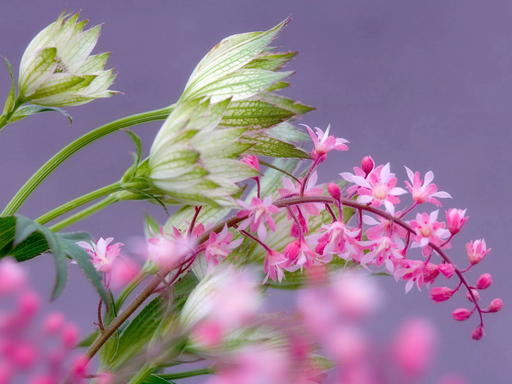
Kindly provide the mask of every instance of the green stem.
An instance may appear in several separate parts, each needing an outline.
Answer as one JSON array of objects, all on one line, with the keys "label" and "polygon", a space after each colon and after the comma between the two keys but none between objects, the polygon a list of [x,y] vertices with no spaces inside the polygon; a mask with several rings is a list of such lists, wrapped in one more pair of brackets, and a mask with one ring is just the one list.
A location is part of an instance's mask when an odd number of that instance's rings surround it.
[{"label": "green stem", "polygon": [[83,195],[63,204],[44,214],[37,218],[35,221],[41,224],[45,224],[50,221],[68,212],[99,198],[110,194],[118,191],[122,189],[120,182],[116,182]]},{"label": "green stem", "polygon": [[118,311],[122,306],[131,293],[135,290],[142,281],[147,277],[147,273],[143,272],[141,272],[136,278],[123,289],[116,301],[116,305],[115,306]]},{"label": "green stem", "polygon": [[119,201],[118,197],[111,195],[103,199],[97,203],[92,205],[61,221],[50,227],[51,230],[56,232],[93,214]]},{"label": "green stem", "polygon": [[162,377],[164,379],[169,380],[173,380],[192,377],[196,376],[212,374],[215,372],[212,368],[201,368],[203,369],[199,369],[182,372],[166,374],[159,374],[158,376]]},{"label": "green stem", "polygon": [[33,174],[30,178],[18,191],[13,197],[4,209],[1,215],[6,216],[13,215],[19,209],[34,190],[61,164],[68,158],[81,149],[91,143],[103,137],[120,129],[152,121],[165,119],[172,110],[173,106],[124,117],[99,127],[89,132],[78,138],[60,150]]},{"label": "green stem", "polygon": [[153,372],[155,368],[152,364],[146,364],[139,370],[135,376],[131,378],[128,384],[139,384],[144,383],[145,379]]}]

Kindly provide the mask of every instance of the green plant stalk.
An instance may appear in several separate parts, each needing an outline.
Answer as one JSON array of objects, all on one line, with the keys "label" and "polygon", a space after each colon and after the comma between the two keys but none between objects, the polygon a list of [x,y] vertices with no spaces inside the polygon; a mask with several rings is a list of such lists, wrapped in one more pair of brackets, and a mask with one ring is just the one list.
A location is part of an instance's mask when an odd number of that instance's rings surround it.
[{"label": "green plant stalk", "polygon": [[172,110],[173,106],[163,108],[125,117],[106,124],[91,131],[78,138],[63,148],[38,169],[17,192],[12,198],[2,212],[0,216],[9,216],[15,214],[18,210],[37,187],[61,164],[67,159],[84,147],[97,140],[120,129],[145,123],[158,120],[164,120]]},{"label": "green plant stalk", "polygon": [[146,272],[141,272],[137,277],[122,290],[117,299],[115,304],[115,308],[118,310],[122,307],[124,303],[129,296],[138,286],[148,275]]},{"label": "green plant stalk", "polygon": [[83,195],[76,198],[57,207],[38,217],[35,221],[41,224],[45,224],[62,215],[68,212],[86,204],[101,197],[103,197],[115,192],[120,191],[122,187],[120,182],[116,182]]},{"label": "green plant stalk", "polygon": [[133,378],[132,377],[128,383],[129,384],[139,384],[144,383],[145,379],[154,371],[155,367],[151,364],[146,364],[141,368]]},{"label": "green plant stalk", "polygon": [[196,376],[212,374],[215,372],[212,368],[201,368],[203,369],[199,369],[181,372],[166,374],[158,374],[158,376],[163,378],[164,379],[169,380],[173,380],[192,377]]},{"label": "green plant stalk", "polygon": [[113,195],[110,195],[103,199],[97,203],[90,206],[74,214],[50,227],[51,230],[56,232],[89,216],[117,202],[121,199]]}]

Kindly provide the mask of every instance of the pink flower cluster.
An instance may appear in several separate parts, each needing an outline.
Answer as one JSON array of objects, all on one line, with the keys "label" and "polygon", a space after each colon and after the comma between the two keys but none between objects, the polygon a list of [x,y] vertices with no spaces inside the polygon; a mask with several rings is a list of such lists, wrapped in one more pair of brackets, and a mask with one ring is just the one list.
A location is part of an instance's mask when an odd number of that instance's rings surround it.
[{"label": "pink flower cluster", "polygon": [[66,379],[72,384],[85,383],[86,372],[88,360],[81,356],[73,356],[73,350],[77,343],[79,335],[77,327],[66,319],[61,313],[55,312],[43,315],[40,296],[29,286],[27,276],[21,267],[14,261],[10,259],[1,259],[0,265],[0,383],[5,384],[22,381],[31,384],[60,384]]}]

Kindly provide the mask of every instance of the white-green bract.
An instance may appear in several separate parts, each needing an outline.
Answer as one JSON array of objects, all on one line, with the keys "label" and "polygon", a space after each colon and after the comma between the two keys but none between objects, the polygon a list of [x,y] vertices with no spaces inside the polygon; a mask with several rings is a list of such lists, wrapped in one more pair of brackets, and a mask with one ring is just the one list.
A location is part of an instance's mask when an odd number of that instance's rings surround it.
[{"label": "white-green bract", "polygon": [[96,55],[90,55],[96,44],[102,27],[98,26],[84,30],[87,21],[78,21],[78,13],[70,16],[61,14],[57,20],[48,26],[35,36],[28,46],[23,55],[20,66],[19,89],[19,96],[22,101],[34,104],[53,107],[74,106],[84,104],[98,98],[110,97],[114,91],[108,89],[113,82],[115,77],[111,69],[104,69],[110,53],[103,53]]}]

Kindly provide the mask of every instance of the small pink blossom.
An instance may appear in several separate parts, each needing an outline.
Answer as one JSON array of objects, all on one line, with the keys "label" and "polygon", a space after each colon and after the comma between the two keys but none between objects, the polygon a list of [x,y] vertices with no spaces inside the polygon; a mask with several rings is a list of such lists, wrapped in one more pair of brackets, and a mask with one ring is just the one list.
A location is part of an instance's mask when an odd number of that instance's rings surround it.
[{"label": "small pink blossom", "polygon": [[360,254],[361,254],[362,248],[356,239],[361,230],[348,227],[343,221],[337,220],[335,222],[323,225],[320,230],[320,233],[309,237],[309,241],[317,244],[315,250],[318,254],[330,257],[334,255],[338,256],[346,260],[358,259]]},{"label": "small pink blossom", "polygon": [[136,262],[129,258],[125,257],[120,257],[113,263],[111,271],[109,275],[109,285],[112,289],[117,290],[122,288],[134,280],[136,276],[140,273],[140,266]]},{"label": "small pink blossom", "polygon": [[241,162],[249,166],[255,170],[258,171],[260,170],[259,158],[253,155],[246,155],[240,159]]},{"label": "small pink blossom", "polygon": [[303,124],[306,128],[313,142],[314,146],[311,156],[316,163],[322,162],[327,158],[327,153],[333,150],[342,151],[347,151],[348,149],[347,143],[349,143],[348,141],[342,138],[338,138],[329,135],[330,131],[330,124],[327,128],[325,132],[321,129],[315,126],[315,132],[307,125]]},{"label": "small pink blossom", "polygon": [[239,247],[243,240],[243,237],[233,241],[233,235],[228,229],[227,225],[225,225],[221,232],[217,233],[215,232],[211,232],[208,239],[204,244],[204,249],[205,258],[208,263],[213,266],[217,265],[231,253],[233,249]]},{"label": "small pink blossom", "polygon": [[405,288],[405,292],[409,292],[415,283],[419,291],[424,285],[433,283],[439,274],[439,270],[437,265],[419,260],[402,259],[397,261],[394,275],[395,279],[401,278],[407,281]]},{"label": "small pink blossom", "polygon": [[357,202],[374,206],[379,206],[383,205],[389,213],[394,214],[395,210],[395,205],[400,202],[399,196],[408,192],[404,188],[396,187],[397,179],[394,174],[390,172],[390,163],[377,166],[365,179],[364,177],[346,172],[341,173],[340,176],[347,181],[354,184],[359,187],[357,190]]},{"label": "small pink blossom", "polygon": [[0,297],[7,294],[21,290],[25,286],[27,282],[27,277],[24,270],[20,268],[17,262],[10,258],[5,258],[0,260]]},{"label": "small pink blossom", "polygon": [[405,182],[406,185],[412,196],[412,198],[416,203],[421,204],[427,202],[437,205],[441,205],[437,198],[452,198],[449,193],[442,191],[438,191],[436,184],[433,184],[434,175],[432,171],[427,172],[423,181],[422,182],[420,173],[411,171],[408,167],[405,167],[409,180]]},{"label": "small pink blossom", "polygon": [[486,243],[484,239],[480,239],[472,241],[466,243],[466,250],[468,259],[471,265],[475,265],[481,262],[486,255],[492,250],[487,248]]},{"label": "small pink blossom", "polygon": [[243,217],[247,216],[247,218],[240,223],[239,228],[242,230],[249,227],[251,231],[257,233],[260,240],[265,240],[267,233],[267,225],[270,230],[275,231],[276,227],[272,215],[276,214],[279,210],[279,208],[272,204],[272,200],[269,196],[262,200],[256,197],[253,197],[250,204],[238,199],[238,203],[244,210],[239,211],[237,215],[239,217]]},{"label": "small pink blossom", "polygon": [[147,239],[147,258],[151,261],[160,269],[169,271],[179,266],[184,260],[185,256],[191,252],[195,245],[196,241],[194,237],[187,234],[183,234],[175,228],[172,234],[166,234],[162,232],[154,237]]},{"label": "small pink blossom", "polygon": [[96,243],[87,242],[81,241],[76,243],[85,250],[90,256],[93,264],[98,271],[103,272],[110,272],[112,268],[112,265],[116,259],[120,255],[121,249],[124,244],[119,242],[111,244],[115,240],[111,237],[105,239],[101,237]]},{"label": "small pink blossom", "polygon": [[265,257],[264,264],[264,270],[266,274],[265,282],[268,279],[281,282],[284,277],[284,270],[288,262],[287,258],[281,253],[270,249],[270,252],[267,252]]},{"label": "small pink blossom", "polygon": [[454,275],[455,271],[455,267],[450,263],[443,263],[438,266],[439,271],[447,278],[451,278]]},{"label": "small pink blossom", "polygon": [[503,307],[504,304],[502,299],[498,298],[496,298],[491,301],[488,311],[492,313],[494,313],[500,311]]},{"label": "small pink blossom", "polygon": [[328,256],[327,258],[320,255],[313,250],[311,248],[304,239],[297,239],[286,246],[284,250],[284,255],[287,261],[286,268],[289,271],[293,272],[300,269],[304,267],[310,267],[320,262],[327,262],[332,259]]},{"label": "small pink blossom", "polygon": [[472,334],[472,338],[475,340],[481,340],[484,335],[484,330],[482,326],[479,326],[473,330]]},{"label": "small pink blossom", "polygon": [[465,216],[467,210],[453,208],[446,211],[445,214],[448,229],[452,235],[457,234],[462,228],[465,223],[469,218]]},{"label": "small pink blossom", "polygon": [[384,265],[388,272],[393,274],[395,271],[395,264],[404,257],[403,252],[404,244],[400,238],[396,236],[390,237],[384,236],[375,240],[367,242],[369,245],[369,252],[368,252],[362,256],[360,261],[362,265],[374,265],[379,266]]},{"label": "small pink blossom", "polygon": [[427,213],[418,213],[415,219],[410,222],[411,227],[416,231],[416,235],[414,237],[413,247],[425,247],[430,243],[437,245],[443,244],[445,240],[449,238],[450,234],[446,228],[444,223],[437,221],[439,211],[435,210],[429,214]]}]

